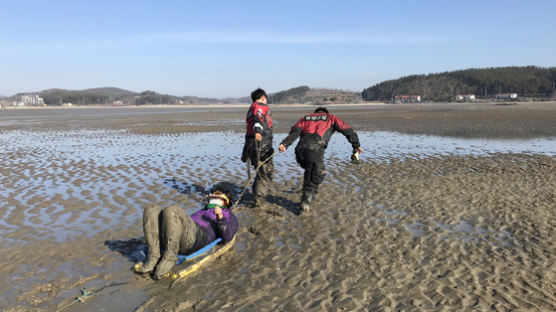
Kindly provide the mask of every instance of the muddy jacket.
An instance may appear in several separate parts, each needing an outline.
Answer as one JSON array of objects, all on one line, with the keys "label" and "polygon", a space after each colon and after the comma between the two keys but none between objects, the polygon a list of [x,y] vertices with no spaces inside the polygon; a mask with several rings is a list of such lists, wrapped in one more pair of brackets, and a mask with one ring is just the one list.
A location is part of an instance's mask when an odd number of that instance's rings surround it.
[{"label": "muddy jacket", "polygon": [[360,147],[360,143],[357,135],[354,131],[351,126],[335,115],[328,113],[313,113],[303,117],[294,125],[286,138],[281,143],[287,147],[293,143],[300,136],[300,140],[295,149],[311,149],[316,150],[321,149],[325,149],[332,135],[336,131],[338,131],[344,135],[351,144],[354,151]]},{"label": "muddy jacket", "polygon": [[268,105],[258,102],[254,102],[250,107],[247,113],[246,120],[246,130],[245,143],[242,156],[242,160],[246,160],[249,155],[254,152],[256,148],[255,141],[255,133],[259,133],[262,134],[261,150],[263,154],[272,153],[273,148],[272,147],[273,138],[272,127],[272,119]]},{"label": "muddy jacket", "polygon": [[205,245],[210,243],[220,236],[224,242],[228,242],[232,240],[238,228],[238,221],[236,217],[232,212],[231,208],[222,208],[223,216],[222,220],[217,220],[217,217],[213,209],[207,209],[205,208],[194,213],[191,217],[206,233],[206,236],[202,239],[206,240],[201,245]]}]

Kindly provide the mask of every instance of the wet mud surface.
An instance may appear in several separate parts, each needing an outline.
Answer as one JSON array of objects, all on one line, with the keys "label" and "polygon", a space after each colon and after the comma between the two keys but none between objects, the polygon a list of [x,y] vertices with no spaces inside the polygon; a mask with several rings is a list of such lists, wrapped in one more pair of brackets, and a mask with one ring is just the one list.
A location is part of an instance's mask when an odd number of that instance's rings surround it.
[{"label": "wet mud surface", "polygon": [[[325,155],[328,172],[309,216],[296,216],[303,173],[294,160],[293,148],[275,158],[276,174],[268,204],[256,209],[249,208],[250,191],[236,209],[240,224],[236,245],[226,254],[186,280],[171,284],[134,275],[131,270],[143,245],[141,218],[143,206],[156,202],[177,203],[190,213],[201,207],[204,193],[216,181],[231,181],[240,193],[247,180],[245,165],[239,161],[243,140],[243,108],[191,108],[3,110],[0,120],[0,202],[1,263],[0,306],[4,311],[51,311],[70,305],[84,287],[95,293],[90,299],[69,306],[67,311],[130,310],[149,311],[366,310],[554,310],[556,306],[555,228],[556,224],[556,131],[547,120],[555,110],[553,105],[528,104],[508,106],[453,106],[432,107],[382,106],[330,108],[358,130],[364,150],[361,165],[349,164],[349,145],[340,134],[335,134]],[[301,115],[311,111],[311,107],[279,108],[274,111],[276,145]],[[480,116],[500,116],[489,124]]]}]

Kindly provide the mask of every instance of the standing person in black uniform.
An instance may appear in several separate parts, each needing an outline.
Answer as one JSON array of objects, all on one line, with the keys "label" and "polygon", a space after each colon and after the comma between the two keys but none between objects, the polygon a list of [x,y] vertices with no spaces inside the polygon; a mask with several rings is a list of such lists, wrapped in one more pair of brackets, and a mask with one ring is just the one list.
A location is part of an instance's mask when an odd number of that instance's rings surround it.
[{"label": "standing person in black uniform", "polygon": [[253,194],[254,198],[253,205],[255,207],[264,201],[271,182],[274,168],[272,157],[274,153],[273,142],[273,138],[272,119],[269,107],[267,103],[268,99],[266,92],[259,88],[250,93],[253,102],[247,113],[246,120],[246,129],[245,142],[241,159],[244,163],[249,159],[255,170],[262,161],[263,163],[257,171],[253,187]]},{"label": "standing person in black uniform", "polygon": [[311,114],[304,116],[294,125],[286,138],[279,144],[279,151],[283,152],[299,137],[301,137],[295,149],[296,160],[304,170],[304,176],[300,209],[300,214],[309,211],[311,202],[318,190],[319,185],[324,179],[325,173],[325,167],[323,158],[324,152],[331,137],[334,132],[338,131],[344,135],[351,144],[353,149],[352,160],[358,160],[359,155],[362,151],[358,137],[351,126],[338,117],[329,113],[327,109],[323,107],[319,107]]}]

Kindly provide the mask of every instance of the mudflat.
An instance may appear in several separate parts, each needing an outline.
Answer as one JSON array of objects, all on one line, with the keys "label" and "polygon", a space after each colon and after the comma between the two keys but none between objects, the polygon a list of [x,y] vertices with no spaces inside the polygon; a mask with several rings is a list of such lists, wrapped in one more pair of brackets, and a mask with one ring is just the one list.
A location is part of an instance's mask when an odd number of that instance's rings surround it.
[{"label": "mudflat", "polygon": [[[199,311],[354,311],[427,310],[431,311],[518,310],[547,311],[556,310],[556,234],[556,103],[510,103],[329,106],[330,111],[350,123],[361,136],[364,151],[360,165],[349,163],[349,146],[338,132],[325,155],[327,174],[308,216],[295,214],[300,197],[302,172],[294,160],[293,148],[276,156],[273,189],[263,207],[249,208],[250,191],[237,206],[240,228],[234,248],[182,282],[155,281],[132,273],[131,269],[144,245],[141,220],[143,206],[157,202],[182,205],[189,213],[200,208],[207,189],[219,180],[233,182],[239,194],[248,181],[245,165],[240,162],[246,106],[198,107],[11,109],[0,111],[0,203],[1,258],[0,307],[5,311],[50,311],[67,307],[66,311]],[[277,145],[297,119],[316,108],[312,106],[272,106]],[[452,151],[435,152],[434,143],[422,143],[429,135],[447,140]],[[490,149],[494,144],[511,145],[516,141],[523,145],[518,150]],[[95,293],[82,303],[74,301],[83,287]],[[391,149],[391,155],[377,157],[378,149]],[[393,144],[378,143],[378,132],[383,141],[394,140]],[[409,143],[400,143],[398,133]]]}]

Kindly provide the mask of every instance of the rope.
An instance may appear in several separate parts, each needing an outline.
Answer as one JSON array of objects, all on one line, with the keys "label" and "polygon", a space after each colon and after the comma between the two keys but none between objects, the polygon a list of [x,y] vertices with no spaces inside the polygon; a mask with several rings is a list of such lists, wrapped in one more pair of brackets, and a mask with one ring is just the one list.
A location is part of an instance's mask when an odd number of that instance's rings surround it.
[{"label": "rope", "polygon": [[[248,179],[243,188],[242,192],[233,205],[232,209],[236,208],[237,205],[241,200],[245,192],[256,176],[261,166],[262,166],[276,155],[278,155],[274,152],[262,162],[260,160],[260,156],[261,150],[259,146],[257,146],[257,156],[258,164],[255,169],[256,174],[252,176],[250,170],[250,160],[247,161]],[[57,310],[55,312],[61,312],[67,309],[77,302],[84,302],[95,294],[99,292],[108,287],[116,286],[129,283],[130,282],[113,282],[104,286],[94,291],[87,291],[85,287],[81,291],[81,295],[76,297],[73,301]],[[172,283],[169,288],[174,284]]]},{"label": "rope", "polygon": [[95,291],[89,291],[88,292],[86,288],[84,288],[80,291],[81,295],[76,297],[73,301],[57,310],[55,311],[57,312],[61,312],[67,309],[77,302],[84,302],[95,294],[99,292],[108,287],[118,286],[119,285],[127,284],[130,282],[112,282],[101,287]]},{"label": "rope", "polygon": [[56,311],[59,312],[60,312],[65,310],[74,304],[78,302],[83,302],[96,293],[94,292],[85,290],[87,289],[85,288],[81,290],[81,295],[76,297],[72,302],[65,306],[64,306]]},{"label": "rope", "polygon": [[[249,177],[247,181],[244,185],[243,189],[240,195],[235,202],[232,207],[232,211],[235,208],[240,201],[243,196],[245,192],[256,176],[257,174],[253,176],[251,176],[250,171],[248,171],[249,175]],[[258,164],[255,170],[256,173],[258,173],[259,168],[276,155],[276,151],[267,158],[264,161],[258,161]],[[257,154],[258,160],[261,160],[260,159],[260,151],[258,148]]]}]

